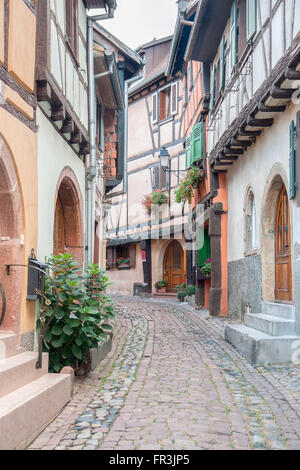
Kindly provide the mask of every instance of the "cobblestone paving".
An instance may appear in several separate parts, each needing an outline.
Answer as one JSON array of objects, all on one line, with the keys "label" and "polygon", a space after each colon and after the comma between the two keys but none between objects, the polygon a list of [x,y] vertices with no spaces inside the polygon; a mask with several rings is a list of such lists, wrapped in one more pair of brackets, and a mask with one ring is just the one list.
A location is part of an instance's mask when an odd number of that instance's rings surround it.
[{"label": "cobblestone paving", "polygon": [[118,314],[113,351],[94,373],[77,383],[75,396],[55,421],[31,444],[30,449],[81,449],[150,450],[229,449],[300,449],[300,410],[299,403],[300,366],[278,366],[254,368],[223,339],[224,327],[230,320],[212,319],[207,317],[207,312],[197,311],[191,307],[170,302],[161,303],[148,299],[118,298]]}]

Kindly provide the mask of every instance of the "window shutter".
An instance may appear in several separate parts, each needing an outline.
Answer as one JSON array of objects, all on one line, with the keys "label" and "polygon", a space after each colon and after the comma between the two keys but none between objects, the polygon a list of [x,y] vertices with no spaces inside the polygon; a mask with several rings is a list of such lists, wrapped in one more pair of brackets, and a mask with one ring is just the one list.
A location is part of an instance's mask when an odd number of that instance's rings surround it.
[{"label": "window shutter", "polygon": [[190,136],[186,138],[185,144],[186,162],[186,169],[188,169],[191,165],[191,140],[192,140],[191,136]]},{"label": "window shutter", "polygon": [[230,39],[231,47],[230,45],[231,53],[231,70],[234,68],[237,63],[238,53],[238,17],[237,0],[234,0],[231,10],[231,22],[230,35]]},{"label": "window shutter", "polygon": [[72,22],[72,1],[74,0],[65,0],[65,6],[66,24],[66,35],[68,38],[69,43],[71,44],[72,34],[72,26],[71,28]]},{"label": "window shutter", "polygon": [[114,268],[116,265],[116,248],[114,247],[107,247],[106,256],[106,265],[107,269]]},{"label": "window shutter", "polygon": [[136,265],[136,246],[135,244],[131,244],[129,247],[129,263],[130,267],[135,267]]},{"label": "window shutter", "polygon": [[168,177],[167,179],[168,174],[166,170],[165,172],[161,167],[160,169],[160,189],[166,189],[168,185]]},{"label": "window shutter", "polygon": [[210,110],[212,111],[214,107],[215,97],[216,78],[216,65],[214,65],[213,70],[211,84],[211,93]]},{"label": "window shutter", "polygon": [[294,120],[291,122],[289,133],[290,131],[290,163],[289,161],[290,169],[290,199],[291,199],[295,198],[296,192],[296,158],[295,137],[295,133],[296,129]]},{"label": "window shutter", "polygon": [[220,60],[220,78],[219,91],[221,91],[225,86],[225,39],[223,35],[221,43]]},{"label": "window shutter", "polygon": [[178,86],[177,82],[171,85],[171,113],[172,115],[176,115],[178,111],[177,103],[178,101]]},{"label": "window shutter", "polygon": [[157,123],[158,119],[158,94],[156,93],[155,92],[152,96],[152,124],[153,124]]},{"label": "window shutter", "polygon": [[247,40],[250,41],[256,32],[257,30],[257,0],[247,0]]},{"label": "window shutter", "polygon": [[192,133],[192,163],[202,158],[202,121],[194,126]]},{"label": "window shutter", "polygon": [[296,117],[296,156],[295,154],[296,162],[296,182],[297,202],[297,207],[299,207],[300,205],[300,189],[299,191],[300,185],[300,111],[298,111]]},{"label": "window shutter", "polygon": [[157,167],[153,167],[152,174],[152,180],[153,190],[159,189],[160,170],[160,167],[156,166]]}]

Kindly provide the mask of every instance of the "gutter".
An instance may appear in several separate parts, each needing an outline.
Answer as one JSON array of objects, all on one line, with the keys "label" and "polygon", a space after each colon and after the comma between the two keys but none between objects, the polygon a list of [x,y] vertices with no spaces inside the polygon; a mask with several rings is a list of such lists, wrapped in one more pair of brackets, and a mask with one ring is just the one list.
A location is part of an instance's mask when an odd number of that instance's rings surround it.
[{"label": "gutter", "polygon": [[195,44],[197,36],[198,29],[199,29],[203,19],[209,0],[199,0],[199,2],[196,13],[193,26],[192,29],[189,39],[186,51],[184,56],[184,60],[187,64],[190,61],[191,57]]}]

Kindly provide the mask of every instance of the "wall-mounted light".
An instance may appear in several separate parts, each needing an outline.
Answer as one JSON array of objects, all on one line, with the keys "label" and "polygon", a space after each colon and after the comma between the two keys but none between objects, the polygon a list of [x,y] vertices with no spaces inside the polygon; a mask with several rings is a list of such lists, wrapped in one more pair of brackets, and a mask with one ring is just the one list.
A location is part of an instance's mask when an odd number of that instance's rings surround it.
[{"label": "wall-mounted light", "polygon": [[170,163],[170,155],[168,151],[165,147],[162,147],[160,151],[160,156],[159,154],[160,161],[160,165],[163,171],[166,172],[170,173],[174,172],[175,173],[184,173],[187,171],[185,170],[173,170],[169,169]]}]

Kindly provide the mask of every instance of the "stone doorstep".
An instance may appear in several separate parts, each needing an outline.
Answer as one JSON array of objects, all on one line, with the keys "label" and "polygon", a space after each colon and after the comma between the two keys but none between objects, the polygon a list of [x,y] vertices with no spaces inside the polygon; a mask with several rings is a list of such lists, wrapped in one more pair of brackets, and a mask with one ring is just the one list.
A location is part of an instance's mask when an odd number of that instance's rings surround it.
[{"label": "stone doorstep", "polygon": [[47,424],[55,418],[71,398],[71,375],[47,374],[42,377],[24,386],[5,396],[0,399],[0,450],[24,449],[30,443]]},{"label": "stone doorstep", "polygon": [[34,352],[26,352],[10,357],[0,362],[0,398],[35,380],[48,373],[48,354],[43,352],[43,361],[41,369],[36,369],[36,364],[38,357],[38,353]]},{"label": "stone doorstep", "polygon": [[225,339],[230,343],[253,365],[265,365],[275,363],[292,362],[292,356],[294,352],[292,346],[294,342],[300,340],[300,336],[293,335],[285,336],[272,336],[252,328],[243,324],[237,324],[233,325],[227,325],[225,329]]},{"label": "stone doorstep", "polygon": [[23,348],[17,346],[17,335],[11,332],[0,331],[0,360],[11,357],[24,352],[27,351]]},{"label": "stone doorstep", "polygon": [[258,330],[267,334],[271,336],[295,335],[295,321],[285,318],[271,315],[267,314],[250,314],[246,313],[244,319],[245,325],[251,328]]}]

